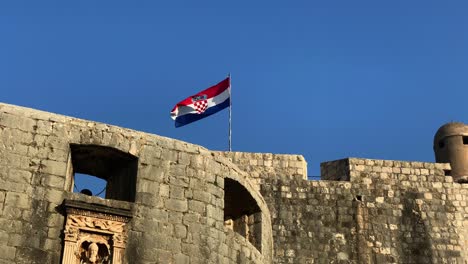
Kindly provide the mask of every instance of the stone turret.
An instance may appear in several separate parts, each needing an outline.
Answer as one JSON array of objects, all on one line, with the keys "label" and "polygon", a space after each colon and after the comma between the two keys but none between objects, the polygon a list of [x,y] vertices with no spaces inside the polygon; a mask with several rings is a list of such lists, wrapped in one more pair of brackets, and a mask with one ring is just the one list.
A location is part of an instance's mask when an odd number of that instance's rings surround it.
[{"label": "stone turret", "polygon": [[451,163],[451,175],[455,181],[462,183],[468,183],[468,125],[457,122],[452,122],[446,124],[439,128],[434,138],[434,144],[433,146],[435,154],[436,162],[441,163]]}]

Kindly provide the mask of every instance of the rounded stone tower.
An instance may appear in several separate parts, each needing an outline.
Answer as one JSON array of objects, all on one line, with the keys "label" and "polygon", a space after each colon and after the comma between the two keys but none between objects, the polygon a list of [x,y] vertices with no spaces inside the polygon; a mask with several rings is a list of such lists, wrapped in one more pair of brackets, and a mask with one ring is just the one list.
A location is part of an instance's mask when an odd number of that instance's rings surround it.
[{"label": "rounded stone tower", "polygon": [[468,183],[468,125],[457,122],[452,122],[446,124],[439,128],[435,135],[433,148],[434,148],[436,162],[441,163],[451,163],[451,175],[455,181],[462,183]]}]

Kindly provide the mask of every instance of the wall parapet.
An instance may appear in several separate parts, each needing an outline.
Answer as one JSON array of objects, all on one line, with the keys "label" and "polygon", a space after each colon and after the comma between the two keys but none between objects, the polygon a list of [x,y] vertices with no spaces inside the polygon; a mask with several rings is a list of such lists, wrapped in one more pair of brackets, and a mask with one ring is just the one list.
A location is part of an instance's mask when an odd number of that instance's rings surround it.
[{"label": "wall parapet", "polygon": [[235,152],[224,152],[218,151],[217,154],[228,159],[242,170],[247,172],[252,180],[256,185],[257,190],[260,190],[259,186],[267,180],[274,178],[286,180],[307,179],[307,163],[302,155],[283,154],[261,153]]},{"label": "wall parapet", "polygon": [[412,180],[424,180],[426,176],[439,177],[441,181],[452,181],[452,180],[449,174],[451,168],[449,163],[437,163],[413,161],[383,160],[356,158],[346,158],[338,160],[325,162],[320,164],[321,172],[321,179],[324,180],[345,181],[360,182],[363,178],[376,177],[403,179],[405,174]]}]

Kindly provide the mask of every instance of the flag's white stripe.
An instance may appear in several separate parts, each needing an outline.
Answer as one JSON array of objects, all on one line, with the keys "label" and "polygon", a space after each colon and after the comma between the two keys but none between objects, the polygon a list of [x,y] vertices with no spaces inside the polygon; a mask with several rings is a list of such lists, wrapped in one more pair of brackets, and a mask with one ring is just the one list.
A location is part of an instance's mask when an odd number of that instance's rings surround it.
[{"label": "flag's white stripe", "polygon": [[[229,98],[229,88],[226,90],[214,97],[207,99],[208,106],[207,109],[210,107],[217,105],[222,103]],[[178,116],[180,116],[188,114],[195,114],[199,113],[195,110],[194,104],[190,104],[186,106],[179,106],[176,110],[176,115],[171,115],[171,118],[175,120]]]}]

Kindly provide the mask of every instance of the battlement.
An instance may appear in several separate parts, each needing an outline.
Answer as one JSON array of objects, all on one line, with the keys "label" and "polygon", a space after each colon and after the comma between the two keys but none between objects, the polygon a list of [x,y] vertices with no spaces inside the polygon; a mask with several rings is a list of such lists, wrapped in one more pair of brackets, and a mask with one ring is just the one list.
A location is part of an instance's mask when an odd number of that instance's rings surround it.
[{"label": "battlement", "polygon": [[443,182],[449,179],[445,176],[450,176],[451,167],[449,163],[436,163],[412,161],[383,160],[356,158],[347,158],[339,160],[321,163],[321,178],[324,180],[347,181],[356,182],[363,181],[363,178],[371,177],[385,179],[406,180],[410,178],[414,180],[417,178],[421,181],[426,181],[428,176],[439,178],[439,180]]}]

